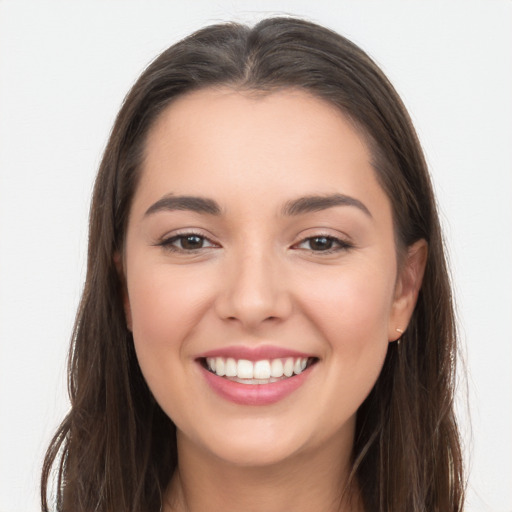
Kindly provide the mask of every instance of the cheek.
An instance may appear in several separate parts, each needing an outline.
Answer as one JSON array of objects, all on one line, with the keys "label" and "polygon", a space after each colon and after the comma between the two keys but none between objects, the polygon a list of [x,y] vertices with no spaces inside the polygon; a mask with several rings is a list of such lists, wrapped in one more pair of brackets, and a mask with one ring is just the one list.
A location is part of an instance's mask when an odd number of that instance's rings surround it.
[{"label": "cheek", "polygon": [[191,351],[189,340],[193,338],[200,320],[208,309],[211,302],[211,285],[205,276],[199,276],[196,268],[193,275],[184,267],[176,269],[166,265],[137,265],[132,262],[131,273],[128,277],[128,291],[131,309],[134,346],[142,373],[153,395],[166,414],[178,425],[192,425],[198,421],[195,410],[189,408],[188,393],[183,393],[184,383],[194,381],[194,375],[190,374],[194,365],[190,365]]},{"label": "cheek", "polygon": [[145,266],[132,264],[132,273],[128,277],[128,291],[131,313],[134,342],[140,365],[147,379],[152,374],[156,375],[158,371],[167,371],[169,366],[177,364],[187,356],[187,341],[207,309],[211,296],[209,282],[196,273],[192,276],[186,269],[177,269],[164,265]]},{"label": "cheek", "polygon": [[315,324],[330,343],[332,350],[339,348],[357,351],[368,344],[387,343],[388,321],[391,309],[394,290],[394,272],[384,272],[382,268],[373,268],[365,266],[357,266],[353,268],[341,269],[331,275],[324,276],[322,280],[317,279],[304,288],[301,295],[308,300],[302,300],[303,307],[313,319]]},{"label": "cheek", "polygon": [[384,272],[369,272],[367,267],[363,272],[352,269],[324,282],[324,286],[317,285],[308,287],[310,300],[303,302],[303,307],[310,320],[325,341],[325,364],[322,371],[325,372],[322,382],[322,389],[318,389],[318,399],[322,410],[329,411],[324,420],[333,432],[341,422],[354,415],[373,387],[381,371],[388,348],[388,320],[393,297],[394,283]]}]

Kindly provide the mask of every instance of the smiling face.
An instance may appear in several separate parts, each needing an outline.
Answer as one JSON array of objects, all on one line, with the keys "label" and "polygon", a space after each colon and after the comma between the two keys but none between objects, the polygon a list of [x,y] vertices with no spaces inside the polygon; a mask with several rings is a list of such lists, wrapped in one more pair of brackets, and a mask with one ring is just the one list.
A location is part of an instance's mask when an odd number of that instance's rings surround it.
[{"label": "smiling face", "polygon": [[194,92],[180,98],[165,110],[149,134],[140,182],[133,200],[121,264],[126,281],[125,309],[141,369],[156,400],[178,427],[178,446],[190,447],[229,462],[245,465],[265,465],[295,456],[352,445],[356,411],[378,378],[390,340],[398,339],[396,328],[406,328],[419,286],[411,285],[411,272],[398,272],[391,206],[374,173],[368,148],[350,123],[336,108],[303,92],[290,90],[259,96],[223,89]]}]

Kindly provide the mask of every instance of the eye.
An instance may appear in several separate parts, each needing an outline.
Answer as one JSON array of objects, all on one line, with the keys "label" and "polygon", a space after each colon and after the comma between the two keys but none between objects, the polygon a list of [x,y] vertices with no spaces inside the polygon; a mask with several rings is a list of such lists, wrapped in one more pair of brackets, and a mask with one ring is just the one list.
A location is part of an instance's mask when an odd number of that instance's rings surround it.
[{"label": "eye", "polygon": [[187,252],[191,252],[206,248],[219,247],[207,238],[201,235],[193,233],[185,233],[183,234],[175,235],[160,242],[158,245],[172,251]]},{"label": "eye", "polygon": [[317,252],[330,253],[342,250],[346,250],[353,247],[351,244],[338,238],[325,235],[320,235],[318,236],[308,237],[295,246],[297,248]]}]

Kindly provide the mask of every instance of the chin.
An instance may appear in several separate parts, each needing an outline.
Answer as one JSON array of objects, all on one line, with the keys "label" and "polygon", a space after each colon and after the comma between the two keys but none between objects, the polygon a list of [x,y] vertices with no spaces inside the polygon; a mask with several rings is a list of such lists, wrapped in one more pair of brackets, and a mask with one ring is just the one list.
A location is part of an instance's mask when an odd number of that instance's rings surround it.
[{"label": "chin", "polygon": [[208,432],[199,434],[200,438],[190,440],[195,444],[201,446],[203,450],[208,452],[214,457],[228,464],[241,467],[259,467],[275,465],[288,460],[302,451],[307,443],[308,436],[296,430],[292,432],[288,427],[284,428],[269,421],[253,419],[250,423],[243,421],[244,425],[235,426],[232,422],[231,426],[221,425],[216,428],[210,424],[211,427]]},{"label": "chin", "polygon": [[252,444],[235,442],[237,443],[228,443],[227,449],[219,450],[217,446],[215,455],[227,464],[239,467],[249,468],[253,468],[274,466],[287,461],[292,458],[297,453],[297,448],[279,445],[277,443],[273,446],[264,446]]}]

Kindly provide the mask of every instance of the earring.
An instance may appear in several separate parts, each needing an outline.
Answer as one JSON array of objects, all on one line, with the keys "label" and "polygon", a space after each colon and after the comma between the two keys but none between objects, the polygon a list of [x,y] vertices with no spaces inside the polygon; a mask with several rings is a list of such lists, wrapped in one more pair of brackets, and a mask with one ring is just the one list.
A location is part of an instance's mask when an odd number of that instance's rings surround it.
[{"label": "earring", "polygon": [[[404,333],[404,332],[405,331],[399,328],[394,329],[401,335]],[[401,336],[397,339],[397,345],[400,345],[401,340]]]}]

